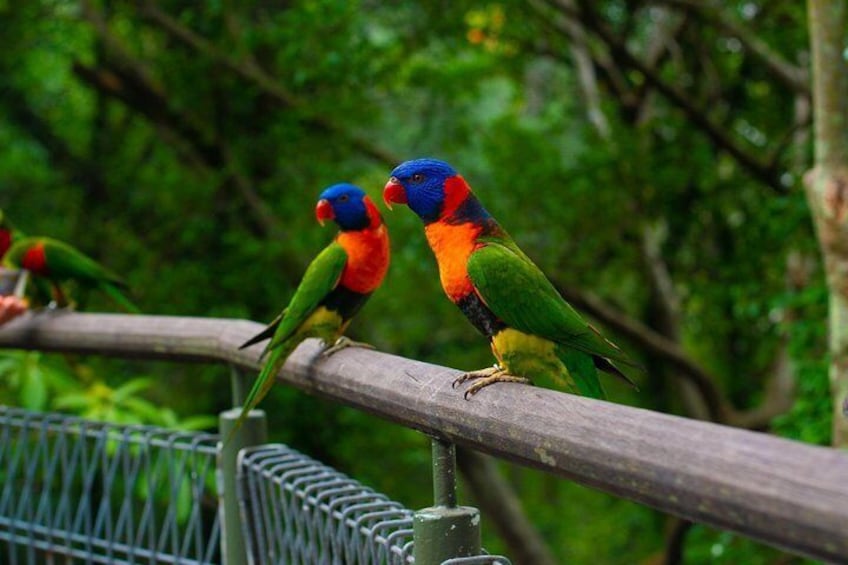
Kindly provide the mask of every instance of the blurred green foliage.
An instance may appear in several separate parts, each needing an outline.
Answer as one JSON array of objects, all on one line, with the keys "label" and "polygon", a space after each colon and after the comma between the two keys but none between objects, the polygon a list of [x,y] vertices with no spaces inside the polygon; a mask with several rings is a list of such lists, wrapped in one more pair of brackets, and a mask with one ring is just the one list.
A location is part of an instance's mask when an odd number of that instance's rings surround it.
[{"label": "blurred green foliage", "polygon": [[[815,239],[799,180],[809,163],[808,139],[789,144],[796,94],[778,82],[725,31],[692,19],[683,28],[659,77],[677,84],[746,152],[772,160],[786,191],[769,188],[720,148],[664,97],[655,94],[643,119],[602,83],[600,102],[610,133],[601,136],[590,121],[567,41],[549,19],[524,2],[383,2],[335,0],[287,2],[158,2],[42,0],[0,4],[0,147],[0,205],[23,231],[65,239],[126,276],[145,312],[270,320],[286,302],[309,261],[333,235],[315,224],[311,212],[320,189],[342,180],[359,183],[377,200],[392,164],[368,154],[373,146],[401,159],[427,155],[449,159],[468,179],[482,200],[534,260],[559,283],[592,291],[626,314],[656,328],[657,309],[642,243],[647,228],[659,232],[659,251],[679,302],[680,340],[691,357],[717,375],[719,387],[740,411],[759,405],[786,335],[797,389],[793,408],[772,421],[772,432],[825,445],[830,433],[825,337],[826,290],[816,261],[800,286],[786,284],[788,255],[817,258]],[[0,356],[0,401],[40,410],[60,410],[120,422],[141,422],[193,429],[214,425],[211,416],[230,405],[228,372],[221,368],[8,351]],[[489,348],[444,296],[417,217],[404,210],[386,214],[393,241],[393,263],[386,282],[351,326],[350,335],[397,354],[464,369],[491,364]],[[285,441],[415,508],[429,504],[429,453],[426,437],[357,412],[278,386],[263,404],[269,414],[273,441]],[[652,510],[530,470],[501,466],[557,558],[571,563],[657,563],[667,531],[666,519]],[[804,59],[807,39],[803,3],[728,2],[723,9],[789,60]],[[685,559],[691,563],[788,563],[793,559],[728,534],[696,526],[687,540]],[[684,414],[678,380],[647,352],[641,393],[608,383],[614,401]],[[604,1],[594,6],[600,18],[637,48],[649,42],[658,25],[657,9],[636,2]],[[84,296],[88,310],[115,309],[104,296]],[[172,24],[195,35],[194,47],[165,30]],[[508,551],[490,528],[484,529],[490,551]],[[630,69],[622,78],[638,90],[646,79]],[[622,343],[637,356],[643,355],[635,344]]]}]

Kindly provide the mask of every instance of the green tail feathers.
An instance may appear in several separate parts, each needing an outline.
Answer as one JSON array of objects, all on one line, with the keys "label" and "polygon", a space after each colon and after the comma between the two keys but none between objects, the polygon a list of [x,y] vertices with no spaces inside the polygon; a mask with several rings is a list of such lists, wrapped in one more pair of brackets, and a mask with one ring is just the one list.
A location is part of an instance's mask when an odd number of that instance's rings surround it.
[{"label": "green tail feathers", "polygon": [[109,283],[103,283],[98,286],[103,292],[110,296],[113,300],[127,311],[136,314],[140,314],[141,310],[116,287]]},{"label": "green tail feathers", "polygon": [[581,395],[604,400],[606,396],[599,379],[598,370],[592,356],[586,353],[573,349],[561,346],[557,348],[557,355],[568,370],[578,390]]},{"label": "green tail feathers", "polygon": [[225,439],[225,444],[231,440],[233,435],[243,424],[249,412],[259,404],[270,391],[276,380],[277,375],[284,365],[289,356],[300,343],[301,339],[290,339],[283,342],[278,346],[268,351],[269,356],[254,384],[243,404],[241,412],[234,426]]}]

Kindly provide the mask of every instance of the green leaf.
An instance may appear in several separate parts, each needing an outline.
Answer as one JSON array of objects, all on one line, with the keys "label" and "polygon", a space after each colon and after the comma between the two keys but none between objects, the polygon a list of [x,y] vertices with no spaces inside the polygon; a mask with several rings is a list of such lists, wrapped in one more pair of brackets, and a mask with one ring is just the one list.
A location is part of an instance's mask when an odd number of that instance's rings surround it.
[{"label": "green leaf", "polygon": [[148,389],[153,384],[153,380],[148,377],[138,377],[131,380],[114,390],[112,397],[115,403],[120,403],[142,391]]},{"label": "green leaf", "polygon": [[35,411],[41,411],[45,409],[47,398],[47,388],[44,377],[40,367],[34,366],[27,372],[26,377],[23,381],[21,389],[21,403],[25,408]]}]

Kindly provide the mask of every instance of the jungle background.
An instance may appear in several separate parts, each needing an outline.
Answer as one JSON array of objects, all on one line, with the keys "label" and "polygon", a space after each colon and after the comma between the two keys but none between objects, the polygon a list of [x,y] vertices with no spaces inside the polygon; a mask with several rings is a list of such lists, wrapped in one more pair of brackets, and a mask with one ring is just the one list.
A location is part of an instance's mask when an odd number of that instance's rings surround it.
[{"label": "jungle background", "polygon": [[[0,1],[0,206],[22,231],[64,239],[125,276],[146,313],[244,318],[267,322],[285,305],[309,261],[333,236],[314,222],[315,198],[326,185],[345,180],[364,186],[376,202],[394,164],[422,155],[447,159],[466,177],[487,207],[570,300],[647,367],[637,392],[607,380],[607,390],[616,402],[754,429],[820,445],[832,442],[827,343],[828,287],[802,180],[813,162],[810,54],[806,5],[790,1],[580,0],[381,2],[364,0],[159,2],[42,0],[29,2]],[[486,549],[543,563],[798,563],[802,560],[724,532],[682,522],[644,507],[535,471],[486,460],[488,473],[467,473],[462,498],[483,507]],[[215,414],[230,404],[226,368],[5,351],[0,354],[0,401],[39,410],[55,410],[121,422],[141,422],[194,429],[215,427]],[[444,296],[418,219],[406,209],[384,211],[392,235],[392,266],[386,282],[352,324],[349,335],[393,353],[462,369],[476,369],[492,363],[487,345]],[[286,442],[414,508],[429,505],[429,447],[425,436],[278,385],[263,405],[270,417],[271,440]],[[482,502],[491,480],[521,501],[519,514]],[[108,300],[94,293],[79,297],[85,310],[115,310]]]}]

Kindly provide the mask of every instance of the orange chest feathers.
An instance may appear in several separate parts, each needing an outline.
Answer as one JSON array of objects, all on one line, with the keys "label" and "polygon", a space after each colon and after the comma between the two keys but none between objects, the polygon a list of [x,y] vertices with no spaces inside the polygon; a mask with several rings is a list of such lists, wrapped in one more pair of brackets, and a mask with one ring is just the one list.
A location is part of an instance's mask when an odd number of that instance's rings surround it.
[{"label": "orange chest feathers", "polygon": [[383,224],[374,229],[352,232],[343,232],[338,236],[337,241],[345,250],[348,256],[348,260],[341,277],[341,284],[352,291],[365,294],[370,293],[377,289],[382,282],[388,269],[390,254],[387,230]]},{"label": "orange chest feathers", "polygon": [[446,294],[452,301],[456,301],[474,290],[468,275],[467,263],[471,253],[479,246],[476,239],[480,232],[480,227],[472,223],[451,224],[444,222],[434,222],[425,226],[425,232],[428,242],[436,257],[442,286]]}]

